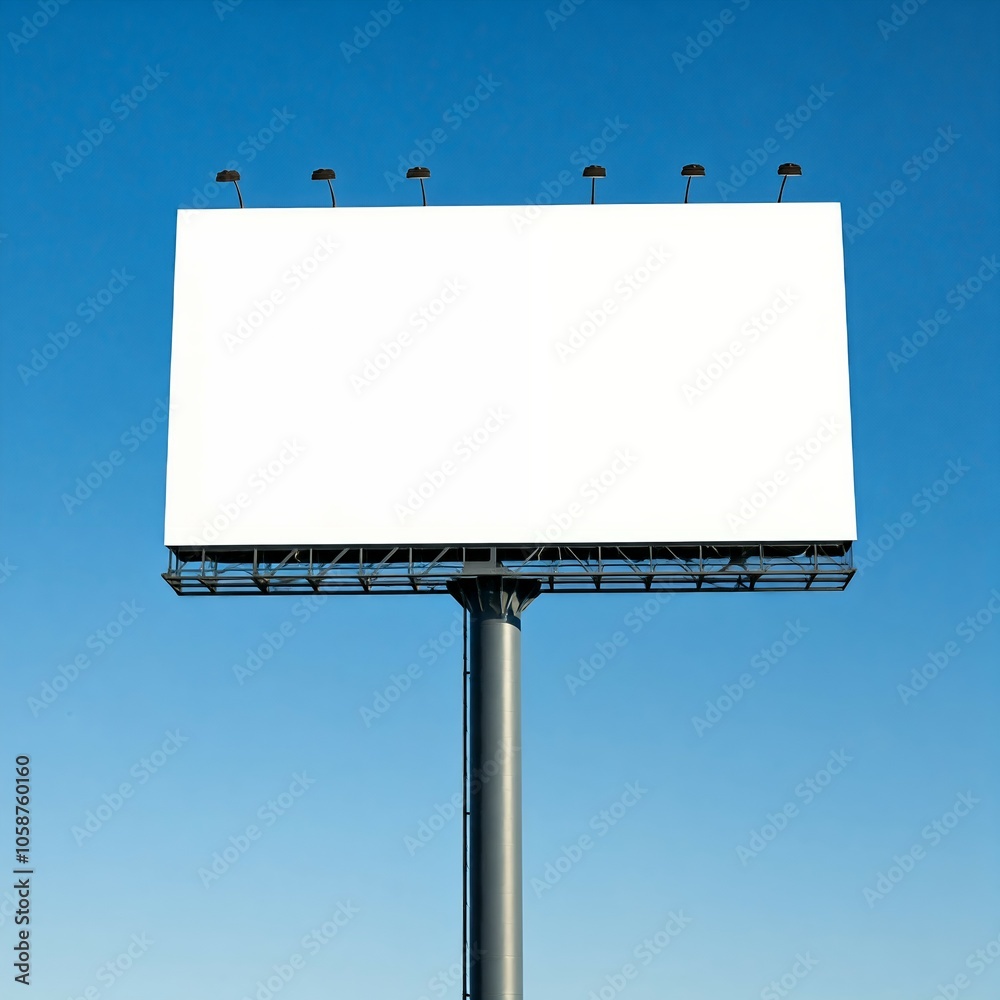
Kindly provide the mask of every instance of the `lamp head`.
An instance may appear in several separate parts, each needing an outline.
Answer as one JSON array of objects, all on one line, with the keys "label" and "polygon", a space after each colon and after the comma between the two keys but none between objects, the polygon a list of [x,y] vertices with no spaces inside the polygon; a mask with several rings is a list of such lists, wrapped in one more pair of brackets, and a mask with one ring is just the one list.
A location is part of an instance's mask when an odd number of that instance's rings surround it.
[{"label": "lamp head", "polygon": [[789,176],[802,176],[802,170],[799,164],[792,163],[785,163],[778,166],[777,173],[782,179],[777,200],[781,204],[785,184]]}]

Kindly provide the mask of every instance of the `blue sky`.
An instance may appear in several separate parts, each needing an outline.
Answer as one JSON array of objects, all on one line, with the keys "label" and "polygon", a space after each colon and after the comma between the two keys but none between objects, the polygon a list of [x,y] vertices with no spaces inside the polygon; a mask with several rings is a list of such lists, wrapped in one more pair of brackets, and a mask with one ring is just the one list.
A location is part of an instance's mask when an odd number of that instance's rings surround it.
[{"label": "blue sky", "polygon": [[[537,601],[524,616],[525,988],[528,996],[719,999],[794,995],[802,1000],[988,998],[1000,992],[996,782],[1000,584],[997,555],[998,79],[998,7],[989,3],[567,2],[422,3],[42,2],[0,5],[5,154],[1,161],[2,421],[3,768],[32,757],[32,982],[44,1000],[365,996],[458,997],[460,823],[447,813],[461,776],[459,616],[449,599],[182,601],[163,582],[162,528],[175,217],[177,207],[232,208],[236,193],[212,186],[217,169],[239,168],[248,207],[323,205],[327,189],[308,180],[312,168],[334,166],[341,205],[411,205],[420,194],[397,175],[415,150],[425,156],[435,205],[585,201],[583,163],[604,163],[603,202],[680,201],[682,164],[705,164],[695,201],[772,201],[780,161],[802,163],[786,198],[843,203],[861,571],[845,593],[704,597],[554,596]],[[616,654],[582,686],[566,682],[608,642]],[[2,890],[0,936],[9,956],[16,930]],[[65,499],[92,472],[98,484],[79,505]]]}]

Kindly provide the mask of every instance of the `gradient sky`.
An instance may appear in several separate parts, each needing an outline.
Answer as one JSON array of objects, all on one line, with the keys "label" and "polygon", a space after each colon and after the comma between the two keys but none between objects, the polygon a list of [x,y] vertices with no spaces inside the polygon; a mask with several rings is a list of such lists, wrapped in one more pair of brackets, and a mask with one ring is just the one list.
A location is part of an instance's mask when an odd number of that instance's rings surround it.
[{"label": "gradient sky", "polygon": [[[267,1000],[269,976],[282,999],[459,997],[460,824],[448,805],[460,786],[460,615],[450,599],[181,600],[160,580],[174,241],[177,207],[232,208],[235,191],[213,187],[215,170],[237,167],[249,207],[323,205],[327,189],[308,180],[313,167],[334,166],[342,205],[411,205],[419,192],[392,175],[424,143],[434,204],[578,203],[590,196],[579,167],[594,160],[608,167],[602,201],[644,203],[681,200],[680,165],[697,160],[708,169],[691,196],[700,201],[772,201],[779,161],[802,163],[787,198],[843,203],[861,570],[845,593],[704,597],[546,596],[524,615],[525,989],[527,997],[710,1000],[783,996],[812,1000],[987,1000],[1000,994],[997,743],[1000,574],[997,570],[998,401],[998,6],[984,2],[513,2],[116,2],[17,2],[0,5],[4,155],[0,162],[3,456],[2,466],[3,756],[12,813],[14,755],[32,756],[33,995],[44,999]],[[620,631],[626,638],[607,665],[574,691],[565,679]],[[696,723],[746,673],[755,682],[709,726]],[[0,939],[9,957],[15,931],[5,890],[0,891]],[[785,827],[755,854],[745,848],[787,806]],[[900,691],[931,658],[944,664],[920,691]],[[410,670],[410,685],[384,712],[376,698]],[[101,482],[79,505],[65,499],[95,469]],[[482,100],[466,117],[452,111],[479,88]],[[563,860],[585,834],[593,843],[574,864]],[[258,670],[250,651],[274,649]]]}]

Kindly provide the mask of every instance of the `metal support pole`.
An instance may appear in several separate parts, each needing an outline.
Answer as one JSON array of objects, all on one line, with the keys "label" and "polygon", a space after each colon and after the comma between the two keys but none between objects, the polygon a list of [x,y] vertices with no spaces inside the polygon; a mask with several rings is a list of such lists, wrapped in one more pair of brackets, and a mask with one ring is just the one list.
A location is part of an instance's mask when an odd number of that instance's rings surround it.
[{"label": "metal support pole", "polygon": [[463,649],[462,680],[463,744],[462,749],[463,761],[462,794],[462,987],[461,1000],[466,1000],[469,996],[468,965],[468,882],[468,837],[469,795],[468,772],[468,743],[469,739],[468,720],[468,702],[469,680],[468,655],[469,646],[468,637],[468,610],[463,607]]},{"label": "metal support pole", "polygon": [[540,591],[540,583],[499,576],[464,577],[449,583],[449,591],[470,614],[469,732],[470,736],[469,861],[469,959],[471,1000],[523,1000],[520,643],[520,614]]}]

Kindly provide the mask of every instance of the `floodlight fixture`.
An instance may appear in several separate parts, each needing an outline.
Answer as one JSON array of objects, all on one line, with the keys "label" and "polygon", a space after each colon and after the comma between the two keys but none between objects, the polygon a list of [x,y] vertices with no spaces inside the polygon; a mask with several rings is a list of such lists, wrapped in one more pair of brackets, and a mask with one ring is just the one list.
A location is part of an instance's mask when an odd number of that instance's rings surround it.
[{"label": "floodlight fixture", "polygon": [[432,176],[428,167],[413,167],[407,170],[406,175],[406,179],[419,179],[421,190],[423,206],[427,206],[426,194],[424,184],[424,179]]},{"label": "floodlight fixture", "polygon": [[332,207],[336,207],[336,203],[334,191],[332,185],[332,180],[337,178],[334,170],[327,168],[321,168],[313,171],[311,179],[314,181],[327,181],[330,191],[332,203]]},{"label": "floodlight fixture", "polygon": [[697,164],[689,164],[682,167],[681,174],[682,177],[687,177],[687,182],[685,190],[684,203],[688,203],[691,180],[694,177],[704,177],[706,173],[704,166]]},{"label": "floodlight fixture", "polygon": [[591,204],[595,204],[595,190],[597,178],[606,178],[607,172],[603,166],[591,164],[585,167],[582,174],[583,178],[590,178],[592,182]]},{"label": "floodlight fixture", "polygon": [[224,170],[217,173],[216,177],[216,181],[220,183],[233,182],[236,188],[239,200],[239,207],[242,209],[244,205],[238,182],[241,178],[239,172],[235,170]]},{"label": "floodlight fixture", "polygon": [[782,196],[785,184],[789,176],[802,176],[802,171],[801,166],[797,164],[788,162],[778,166],[777,171],[778,175],[782,177],[782,180],[777,200],[779,204],[782,200]]}]

